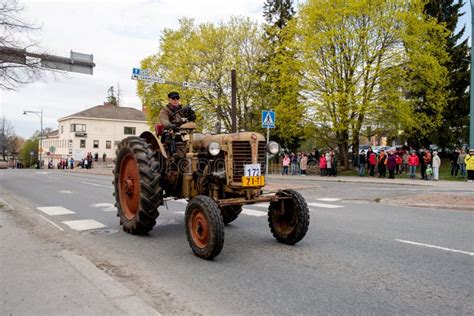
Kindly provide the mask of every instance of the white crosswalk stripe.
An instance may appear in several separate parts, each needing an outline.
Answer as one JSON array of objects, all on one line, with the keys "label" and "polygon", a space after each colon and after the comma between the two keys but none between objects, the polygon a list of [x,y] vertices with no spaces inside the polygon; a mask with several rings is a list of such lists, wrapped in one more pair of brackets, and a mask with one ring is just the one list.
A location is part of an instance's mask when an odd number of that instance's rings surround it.
[{"label": "white crosswalk stripe", "polygon": [[342,199],[334,198],[320,198],[316,200],[328,202],[334,202],[339,201]]},{"label": "white crosswalk stripe", "polygon": [[46,214],[52,216],[66,215],[71,214],[75,214],[75,212],[65,208],[61,206],[49,206],[47,207],[37,207],[37,209]]},{"label": "white crosswalk stripe", "polygon": [[68,226],[72,229],[79,231],[91,230],[93,229],[104,228],[107,226],[97,221],[90,219],[87,220],[81,220],[67,221],[63,221],[62,223]]},{"label": "white crosswalk stripe", "polygon": [[310,206],[324,208],[342,208],[345,206],[339,205],[327,204],[312,202],[308,202],[310,203],[306,203]]},{"label": "white crosswalk stripe", "polygon": [[246,215],[259,217],[263,216],[267,216],[267,212],[264,212],[250,209],[246,208],[244,208],[241,214],[245,214]]},{"label": "white crosswalk stripe", "polygon": [[116,212],[117,210],[117,208],[113,205],[115,204],[107,203],[97,203],[95,204],[91,204],[90,207],[96,208],[100,208],[103,210],[101,211],[110,212]]}]

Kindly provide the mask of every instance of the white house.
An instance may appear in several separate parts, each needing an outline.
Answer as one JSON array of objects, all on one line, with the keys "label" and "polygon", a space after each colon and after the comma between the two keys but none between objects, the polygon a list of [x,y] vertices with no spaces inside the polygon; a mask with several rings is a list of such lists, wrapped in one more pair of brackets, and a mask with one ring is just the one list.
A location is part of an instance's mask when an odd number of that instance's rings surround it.
[{"label": "white house", "polygon": [[85,110],[59,119],[58,122],[58,129],[41,140],[43,160],[54,160],[72,157],[77,161],[87,156],[87,153],[98,154],[101,160],[104,153],[108,159],[115,158],[115,154],[116,144],[120,142],[123,138],[134,135],[139,135],[143,132],[149,129],[146,122],[146,116],[142,111],[132,108],[124,107],[120,107],[110,103],[103,104]]}]

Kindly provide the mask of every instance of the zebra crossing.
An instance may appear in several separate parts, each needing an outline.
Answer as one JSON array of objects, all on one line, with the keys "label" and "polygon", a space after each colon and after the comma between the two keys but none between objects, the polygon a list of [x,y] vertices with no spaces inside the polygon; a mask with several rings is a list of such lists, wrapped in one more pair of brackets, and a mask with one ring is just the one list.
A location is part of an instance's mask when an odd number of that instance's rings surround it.
[{"label": "zebra crossing", "polygon": [[[80,232],[85,231],[106,228],[106,225],[94,219],[82,219],[76,220],[72,219],[66,220],[62,220],[58,223],[51,219],[63,216],[72,217],[78,214],[74,211],[59,205],[55,206],[42,206],[35,208],[44,215],[38,215],[45,219],[58,229],[64,231],[63,227]],[[342,202],[342,200],[338,198],[328,197],[312,199],[310,202],[307,202],[310,212],[314,212],[321,208],[334,209],[344,208],[344,205],[334,203]],[[256,217],[262,217],[267,216],[267,211],[270,203],[261,203],[244,206],[241,215]],[[91,204],[88,206],[101,212],[111,213],[115,215],[118,209],[111,203],[104,202]],[[173,213],[179,215],[184,215],[183,205],[188,202],[184,199],[176,200],[167,201],[166,206],[173,210]],[[165,225],[172,222],[166,221],[160,224]],[[327,202],[333,202],[330,204]]]}]

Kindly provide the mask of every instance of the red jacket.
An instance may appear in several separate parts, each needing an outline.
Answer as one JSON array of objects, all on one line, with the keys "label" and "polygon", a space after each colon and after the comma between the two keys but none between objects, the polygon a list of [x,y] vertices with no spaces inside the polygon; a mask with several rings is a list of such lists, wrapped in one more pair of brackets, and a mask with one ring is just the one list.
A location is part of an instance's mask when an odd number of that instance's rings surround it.
[{"label": "red jacket", "polygon": [[419,164],[419,159],[417,155],[415,154],[413,154],[409,156],[408,161],[408,165],[411,166],[418,166]]},{"label": "red jacket", "polygon": [[369,165],[376,165],[376,157],[375,153],[372,152],[369,157]]},{"label": "red jacket", "polygon": [[326,169],[327,167],[327,163],[326,159],[324,155],[322,155],[320,159],[319,164],[321,169]]}]

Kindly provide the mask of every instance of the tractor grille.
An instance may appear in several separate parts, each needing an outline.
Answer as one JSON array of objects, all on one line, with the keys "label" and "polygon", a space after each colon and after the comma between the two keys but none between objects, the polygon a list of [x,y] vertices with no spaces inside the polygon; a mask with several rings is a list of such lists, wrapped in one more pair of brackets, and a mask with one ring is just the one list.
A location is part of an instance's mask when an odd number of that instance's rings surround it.
[{"label": "tractor grille", "polygon": [[[244,164],[252,164],[252,153],[251,146],[249,141],[232,141],[233,161],[233,182],[241,182],[241,179],[244,174]],[[263,176],[265,172],[265,142],[259,142],[258,149],[258,161],[261,165],[261,170]]]}]

